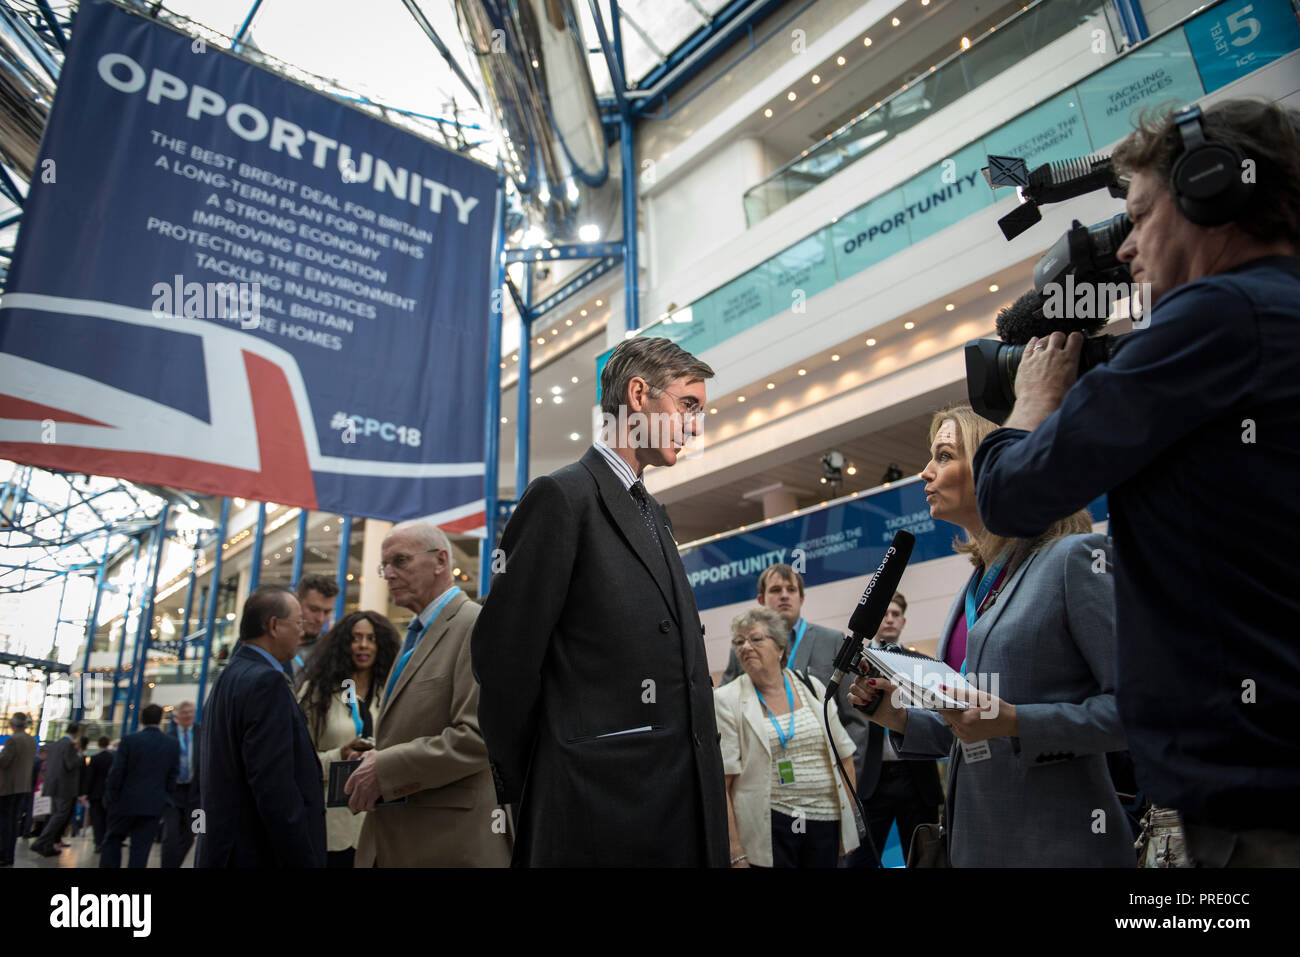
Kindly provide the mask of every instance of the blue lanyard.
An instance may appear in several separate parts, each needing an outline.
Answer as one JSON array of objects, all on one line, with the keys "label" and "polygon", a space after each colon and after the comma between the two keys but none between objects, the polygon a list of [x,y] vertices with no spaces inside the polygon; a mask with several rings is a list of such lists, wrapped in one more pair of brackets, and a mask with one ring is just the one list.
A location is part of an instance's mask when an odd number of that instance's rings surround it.
[{"label": "blue lanyard", "polygon": [[776,731],[783,750],[785,750],[788,742],[793,736],[795,724],[792,689],[788,677],[783,670],[783,679],[787,696],[789,711],[789,732],[783,732],[779,723],[767,708],[760,692],[755,688],[756,693],[761,704],[767,712],[768,717]]},{"label": "blue lanyard", "polygon": [[357,700],[357,694],[354,681],[353,687],[351,689],[350,701],[351,711],[355,729],[356,736],[360,737],[364,728],[364,723],[360,715]]},{"label": "blue lanyard", "polygon": [[791,667],[794,667],[793,663],[800,643],[806,630],[807,625],[806,620],[801,617],[799,620],[795,629],[795,638],[789,653],[788,660],[791,664]]},{"label": "blue lanyard", "polygon": [[[386,690],[386,698],[390,696],[400,674],[419,643],[419,638],[402,656],[394,669]],[[459,586],[454,586],[447,594],[435,607],[428,620],[428,625],[422,626],[420,634],[421,639],[425,629],[435,621],[440,612],[450,600],[460,593]]]},{"label": "blue lanyard", "polygon": [[[965,614],[967,626],[967,647],[969,650],[969,635],[979,617],[979,610],[1003,570],[1005,563],[1004,557],[999,556],[985,572],[978,583],[972,588],[967,589],[965,597]],[[966,661],[964,657],[960,672],[964,677],[966,670]]]}]

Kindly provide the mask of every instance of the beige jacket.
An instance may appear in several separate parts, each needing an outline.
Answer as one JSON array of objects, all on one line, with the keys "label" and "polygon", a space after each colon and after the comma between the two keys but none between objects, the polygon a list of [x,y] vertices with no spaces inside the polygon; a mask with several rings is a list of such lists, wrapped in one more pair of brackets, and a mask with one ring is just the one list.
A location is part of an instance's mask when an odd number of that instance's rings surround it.
[{"label": "beige jacket", "polygon": [[[322,771],[322,785],[328,799],[328,777],[330,763],[342,760],[342,749],[357,736],[350,707],[341,688],[333,697],[326,715],[323,729],[317,734],[313,715],[304,713]],[[365,817],[365,812],[355,815],[346,807],[331,808],[326,807],[327,851],[340,851],[356,847]],[[382,702],[384,688],[376,689],[370,708],[373,723],[377,725]],[[310,682],[304,682],[298,692],[298,702],[305,708],[311,686]]]},{"label": "beige jacket", "polygon": [[376,770],[383,799],[406,798],[406,804],[376,808],[366,816],[357,848],[357,867],[509,866],[513,837],[507,811],[497,805],[485,744],[477,722],[478,686],[471,671],[469,639],[480,608],[461,592],[442,609],[421,638],[384,707],[376,729]]},{"label": "beige jacket", "polygon": [[[771,815],[772,757],[767,729],[768,723],[762,712],[754,686],[747,674],[742,675],[714,691],[715,708],[725,775],[739,775],[732,798],[738,836],[750,863],[762,867],[772,867]],[[840,808],[840,826],[842,853],[849,853],[858,847],[859,839],[850,798],[826,741],[826,730],[821,703],[826,689],[815,676],[810,676],[816,697],[799,678],[787,670],[792,690],[811,707],[821,732],[827,766],[835,782]],[[839,721],[837,710],[833,705],[830,709],[831,732],[841,758],[854,755],[854,743]]]}]

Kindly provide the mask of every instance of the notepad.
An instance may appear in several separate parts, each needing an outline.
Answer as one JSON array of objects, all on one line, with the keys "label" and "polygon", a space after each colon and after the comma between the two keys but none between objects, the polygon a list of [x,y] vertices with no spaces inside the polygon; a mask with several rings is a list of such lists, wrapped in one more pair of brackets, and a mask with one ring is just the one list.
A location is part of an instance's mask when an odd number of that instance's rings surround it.
[{"label": "notepad", "polygon": [[868,647],[864,651],[864,659],[882,675],[898,687],[903,706],[929,710],[964,709],[972,706],[945,693],[941,686],[966,691],[976,690],[963,677],[944,662],[916,652],[894,651]]}]

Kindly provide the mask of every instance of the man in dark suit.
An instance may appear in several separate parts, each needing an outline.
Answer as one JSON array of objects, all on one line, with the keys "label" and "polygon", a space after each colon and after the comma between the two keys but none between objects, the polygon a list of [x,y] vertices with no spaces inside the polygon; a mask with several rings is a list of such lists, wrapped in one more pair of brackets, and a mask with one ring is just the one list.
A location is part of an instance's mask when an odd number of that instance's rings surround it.
[{"label": "man in dark suit", "polygon": [[100,868],[115,869],[120,868],[122,840],[129,837],[130,842],[129,868],[145,868],[156,836],[159,818],[171,801],[178,772],[180,752],[177,744],[158,729],[163,714],[161,706],[150,704],[141,711],[142,730],[122,738],[112,763],[105,787],[104,802],[110,815],[100,862]]},{"label": "man in dark suit", "polygon": [[[867,822],[876,851],[882,854],[892,825],[896,820],[902,853],[906,859],[912,833],[922,823],[938,824],[938,810],[944,801],[936,761],[899,758],[883,726],[871,723],[869,740],[859,748],[859,795],[866,808]],[[907,605],[906,597],[899,592],[894,594],[883,620],[871,643],[873,647],[898,651]],[[849,867],[875,867],[879,862],[864,844],[849,857]]]},{"label": "man in dark suit", "polygon": [[180,749],[180,768],[172,804],[165,809],[163,819],[163,843],[161,865],[164,869],[179,868],[194,841],[195,813],[199,807],[200,783],[200,739],[198,726],[194,724],[195,706],[191,701],[182,701],[175,708],[173,714],[175,721],[165,734],[177,742]]},{"label": "man in dark suit", "polygon": [[58,856],[59,850],[54,846],[60,840],[74,809],[80,786],[81,754],[77,745],[77,737],[81,726],[76,722],[69,724],[64,735],[49,748],[45,766],[42,794],[51,798],[51,812],[48,820],[40,835],[31,845],[31,850],[44,856]]},{"label": "man in dark suit", "polygon": [[11,734],[0,751],[0,867],[12,866],[18,833],[19,816],[32,791],[31,782],[37,747],[34,738],[26,733],[27,715],[22,712],[15,712],[10,719]]},{"label": "man in dark suit", "polygon": [[198,850],[199,867],[325,867],[326,843],[322,773],[305,721],[283,667],[297,651],[303,630],[301,608],[294,594],[279,586],[264,586],[254,590],[245,603],[240,624],[239,643],[210,694],[202,732],[203,774],[200,792],[205,824]]},{"label": "man in dark suit", "polygon": [[108,775],[114,761],[114,752],[109,749],[111,741],[108,736],[101,736],[98,740],[99,751],[88,762],[87,782],[85,789],[90,822],[93,830],[94,848],[95,854],[101,851],[106,831],[107,821],[107,811],[104,800]]},{"label": "man in dark suit", "polygon": [[620,343],[602,372],[603,437],[577,462],[530,483],[503,533],[505,569],[494,579],[471,640],[473,669],[481,685],[478,715],[502,803],[515,804],[518,828],[513,862],[519,865],[640,866],[726,866],[728,846],[724,779],[701,624],[664,509],[648,495],[640,479],[645,466],[672,466],[699,425],[711,368],[664,338],[638,338]]}]

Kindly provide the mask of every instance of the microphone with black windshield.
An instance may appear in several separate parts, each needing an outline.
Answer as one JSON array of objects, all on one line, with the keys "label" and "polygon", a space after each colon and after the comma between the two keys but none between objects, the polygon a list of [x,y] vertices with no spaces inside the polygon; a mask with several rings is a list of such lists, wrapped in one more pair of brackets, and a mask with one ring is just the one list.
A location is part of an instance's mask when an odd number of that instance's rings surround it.
[{"label": "microphone with black windshield", "polygon": [[833,698],[846,674],[857,674],[862,655],[863,644],[874,637],[887,612],[911,555],[916,538],[908,531],[898,531],[867,586],[849,622],[849,631],[834,661],[834,670],[827,688],[826,700]]}]

